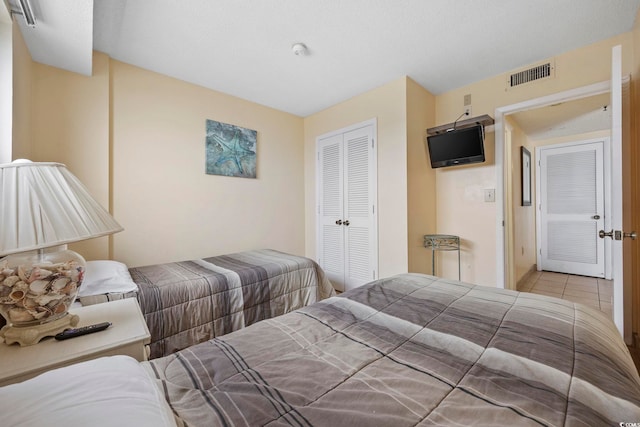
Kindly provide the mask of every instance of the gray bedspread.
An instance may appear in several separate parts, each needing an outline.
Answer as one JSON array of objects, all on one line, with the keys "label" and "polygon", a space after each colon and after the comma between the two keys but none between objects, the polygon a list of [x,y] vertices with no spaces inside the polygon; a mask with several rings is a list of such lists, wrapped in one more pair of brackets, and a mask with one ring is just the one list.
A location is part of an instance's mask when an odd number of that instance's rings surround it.
[{"label": "gray bedspread", "polygon": [[164,392],[175,414],[187,426],[413,426],[418,425],[507,426],[617,425],[621,422],[640,422],[640,380],[627,349],[612,322],[603,314],[585,306],[554,298],[441,280],[431,276],[408,274],[380,280],[310,306],[143,364]]},{"label": "gray bedspread", "polygon": [[190,346],[242,328],[258,321],[281,315],[336,294],[319,266],[311,259],[268,249],[262,249],[195,260],[130,268],[132,279],[139,285],[138,300],[151,334],[151,358],[161,357]]}]

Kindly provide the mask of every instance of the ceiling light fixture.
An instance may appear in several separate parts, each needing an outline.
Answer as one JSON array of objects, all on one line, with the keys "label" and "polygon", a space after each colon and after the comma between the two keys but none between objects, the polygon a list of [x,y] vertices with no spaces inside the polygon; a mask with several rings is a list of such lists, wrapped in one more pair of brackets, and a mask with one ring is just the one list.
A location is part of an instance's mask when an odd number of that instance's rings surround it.
[{"label": "ceiling light fixture", "polygon": [[308,53],[308,49],[304,43],[296,43],[292,45],[292,52],[297,56],[304,56]]},{"label": "ceiling light fixture", "polygon": [[21,12],[20,12],[23,16],[27,25],[30,27],[36,27],[36,22],[29,0],[18,0],[18,2]]}]

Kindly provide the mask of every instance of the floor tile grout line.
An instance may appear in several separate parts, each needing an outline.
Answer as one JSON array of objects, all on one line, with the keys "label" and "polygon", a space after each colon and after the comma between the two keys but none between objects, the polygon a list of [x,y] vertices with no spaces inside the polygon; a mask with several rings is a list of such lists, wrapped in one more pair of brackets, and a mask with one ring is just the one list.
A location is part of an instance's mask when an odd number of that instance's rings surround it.
[{"label": "floor tile grout line", "polygon": [[[585,299],[591,302],[594,306],[595,309],[597,305],[597,308],[602,311],[601,298],[600,281],[596,279],[596,293],[585,291],[584,292],[589,294],[593,294],[596,298],[580,296],[573,296],[574,298],[578,298]],[[562,290],[560,298],[566,300],[571,301],[572,295],[565,294],[569,280],[574,275],[567,274],[563,282],[554,282],[562,285]],[[544,273],[537,276],[531,285],[528,290],[523,290],[526,292],[532,292],[535,290],[542,291],[546,291],[541,289],[536,289],[539,281],[542,280]],[[550,291],[546,290],[547,292],[554,293]],[[545,282],[551,282],[546,280]],[[574,276],[577,277],[582,277],[580,276]]]}]

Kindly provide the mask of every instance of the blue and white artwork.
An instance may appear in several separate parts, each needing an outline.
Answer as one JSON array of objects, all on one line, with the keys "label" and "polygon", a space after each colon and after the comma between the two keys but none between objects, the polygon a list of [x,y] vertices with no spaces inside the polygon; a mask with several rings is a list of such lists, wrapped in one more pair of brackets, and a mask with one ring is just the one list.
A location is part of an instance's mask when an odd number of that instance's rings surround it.
[{"label": "blue and white artwork", "polygon": [[257,131],[211,120],[206,120],[206,173],[208,174],[250,178],[256,178],[256,153]]}]

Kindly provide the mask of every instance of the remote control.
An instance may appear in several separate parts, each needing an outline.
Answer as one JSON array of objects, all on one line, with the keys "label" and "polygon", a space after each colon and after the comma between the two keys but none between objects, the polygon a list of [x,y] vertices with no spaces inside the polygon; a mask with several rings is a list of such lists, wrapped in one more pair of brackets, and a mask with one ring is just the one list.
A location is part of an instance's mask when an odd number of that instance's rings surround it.
[{"label": "remote control", "polygon": [[85,326],[84,327],[67,329],[62,332],[55,335],[55,340],[63,340],[80,336],[104,330],[111,325],[110,321],[96,324]]}]

